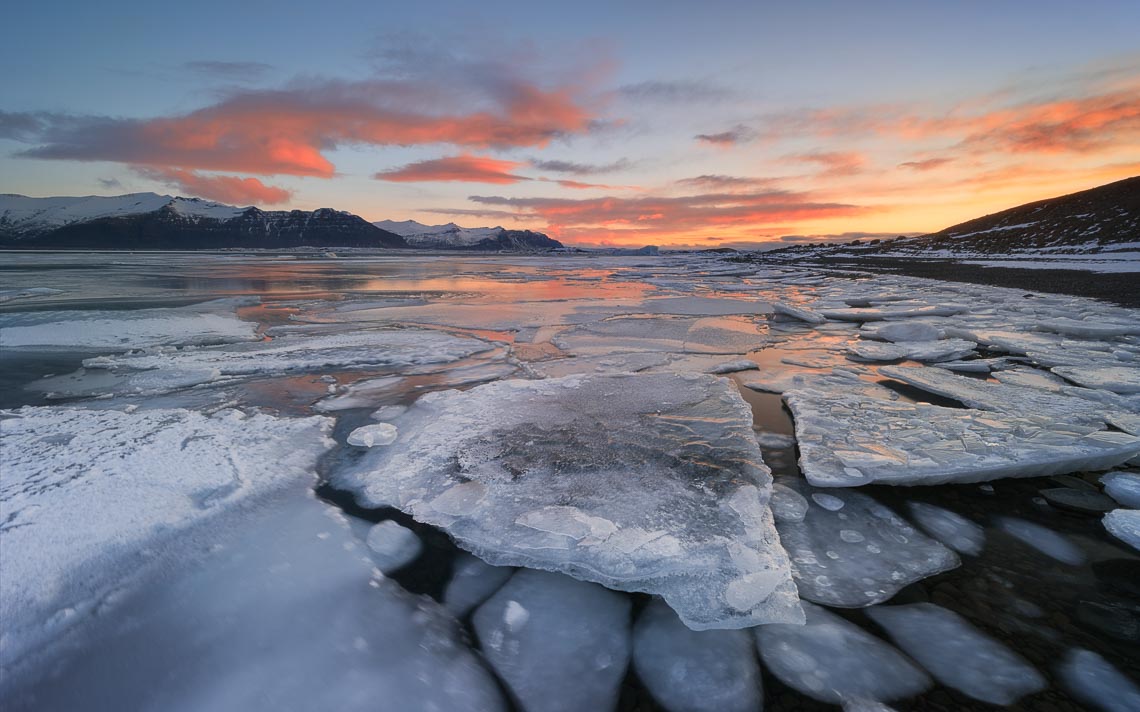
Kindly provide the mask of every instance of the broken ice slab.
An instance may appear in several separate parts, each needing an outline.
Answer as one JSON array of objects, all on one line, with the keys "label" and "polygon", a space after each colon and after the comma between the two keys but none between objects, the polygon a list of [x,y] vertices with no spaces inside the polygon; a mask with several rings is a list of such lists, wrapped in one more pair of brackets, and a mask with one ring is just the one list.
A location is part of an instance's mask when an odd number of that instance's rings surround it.
[{"label": "broken ice slab", "polygon": [[593,584],[550,572],[520,569],[493,595],[475,611],[472,620],[483,654],[523,708],[529,712],[576,712],[580,710],[610,710],[615,708],[631,652],[629,598]]},{"label": "broken ice slab", "polygon": [[1091,425],[1104,425],[1106,414],[1112,410],[1106,404],[1075,396],[1012,383],[995,383],[949,373],[941,369],[921,367],[885,366],[879,369],[880,374],[934,394],[958,401],[971,408],[1015,415],[1049,416],[1060,422],[1068,422]]},{"label": "broken ice slab", "polygon": [[86,359],[83,368],[72,374],[43,379],[28,385],[31,389],[49,392],[60,397],[81,397],[107,394],[152,395],[167,393],[195,385],[233,382],[236,378],[316,371],[324,369],[375,367],[405,367],[453,362],[494,348],[486,342],[434,330],[394,329],[307,336],[292,335],[261,342],[174,349],[159,349]]},{"label": "broken ice slab", "polygon": [[928,322],[916,320],[883,323],[875,322],[873,326],[865,326],[860,329],[860,337],[891,342],[921,342],[941,340],[944,336],[942,329]]},{"label": "broken ice slab", "polygon": [[1067,537],[1041,525],[1014,517],[999,517],[996,522],[999,528],[1030,547],[1057,561],[1073,566],[1078,566],[1084,563],[1086,558],[1082,550]]},{"label": "broken ice slab", "polygon": [[888,600],[907,585],[958,566],[961,561],[952,551],[917,531],[892,511],[865,494],[851,490],[816,491],[798,478],[784,477],[778,482],[810,501],[802,521],[780,515],[776,526],[792,564],[793,575],[801,598],[826,605],[846,608],[865,607]]},{"label": "broken ice slab", "polygon": [[1104,487],[1104,492],[1125,507],[1140,509],[1140,474],[1124,472],[1112,472],[1101,476],[1100,480]]},{"label": "broken ice slab", "polygon": [[1057,366],[1052,368],[1053,372],[1081,386],[1089,388],[1105,390],[1120,394],[1131,394],[1140,393],[1140,364],[1135,365]]},{"label": "broken ice slab", "polygon": [[857,341],[847,347],[848,352],[862,359],[870,361],[887,361],[905,359],[926,362],[951,361],[957,360],[973,353],[976,346],[974,342],[957,339],[943,339],[945,340],[884,342],[876,341]]},{"label": "broken ice slab", "polygon": [[672,609],[658,599],[654,599],[639,614],[633,630],[633,663],[639,677],[656,701],[668,712],[760,712],[763,706],[762,679],[751,633],[743,630],[692,631],[683,624]]},{"label": "broken ice slab", "polygon": [[852,487],[872,482],[901,485],[977,482],[1008,477],[1036,477],[1073,472],[1107,470],[1140,454],[1140,438],[1120,432],[1102,430],[1058,420],[1054,415],[1011,415],[968,409],[888,401],[830,390],[803,388],[786,392],[783,397],[794,415],[801,470],[813,485],[821,487]]},{"label": "broken ice slab", "polygon": [[1097,653],[1085,649],[1075,648],[1068,651],[1058,670],[1064,687],[1080,701],[1102,712],[1135,712],[1140,709],[1140,687]]},{"label": "broken ice slab", "polygon": [[908,658],[892,646],[822,607],[804,603],[807,625],[778,624],[756,627],[755,634],[758,648],[765,667],[783,683],[814,699],[831,704],[841,704],[848,700],[892,701],[920,694],[931,687],[931,679]]},{"label": "broken ice slab", "polygon": [[920,664],[940,682],[973,698],[994,705],[1011,705],[1023,696],[1046,689],[1046,681],[1038,671],[1020,656],[977,629],[956,613],[931,603],[916,603],[896,606],[877,606],[867,610],[868,617],[885,629],[893,642]]},{"label": "broken ice slab", "polygon": [[855,322],[865,322],[920,317],[951,316],[964,313],[969,311],[968,307],[959,305],[920,305],[916,306],[901,306],[874,308],[822,309],[818,310],[820,314],[828,319]]},{"label": "broken ice slab", "polygon": [[1134,549],[1140,552],[1140,510],[1128,509],[1116,509],[1104,515],[1102,522],[1108,532]]},{"label": "broken ice slab", "polygon": [[234,312],[237,307],[257,303],[256,299],[222,299],[188,307],[106,311],[85,310],[14,313],[0,315],[0,348],[8,350],[72,350],[92,352],[122,352],[134,349],[162,346],[215,344],[258,340],[257,323],[239,319]]},{"label": "broken ice slab", "polygon": [[773,311],[778,314],[790,317],[796,320],[812,324],[820,324],[825,322],[826,318],[817,312],[809,308],[803,307],[799,307],[780,302],[776,302],[772,304]]},{"label": "broken ice slab", "polygon": [[462,617],[488,598],[506,582],[514,572],[514,568],[493,566],[466,552],[461,552],[456,558],[452,567],[452,576],[444,590],[443,605],[451,613],[457,617]]},{"label": "broken ice slab", "polygon": [[1132,335],[1140,335],[1140,325],[1134,321],[1128,322],[1123,322],[1107,319],[1095,319],[1081,320],[1064,317],[1054,317],[1056,318],[1038,320],[1034,325],[1036,330],[1053,332],[1072,337],[1083,339],[1110,339],[1116,337]]},{"label": "broken ice slab", "polygon": [[327,437],[332,422],[325,418],[288,419],[226,410],[210,417],[188,410],[117,411],[27,407],[2,413],[0,463],[4,479],[0,493],[5,519],[1,532],[5,572],[0,578],[0,617],[5,621],[4,664],[21,656],[74,617],[88,614],[111,589],[120,587],[160,551],[163,543],[205,518],[258,499],[289,483],[309,486],[317,458],[334,443]]},{"label": "broken ice slab", "polygon": [[[304,489],[278,493],[217,516],[163,545],[152,543],[158,566],[129,590],[118,589],[98,601],[97,616],[71,615],[72,628],[64,644],[37,650],[37,658],[14,673],[5,668],[0,684],[6,712],[50,710],[143,710],[175,712],[210,710],[272,710],[284,712],[453,709],[457,712],[493,712],[506,708],[499,685],[466,643],[454,620],[428,599],[407,594],[395,583],[376,576],[364,546],[356,542],[341,514]],[[122,497],[133,513],[160,510],[131,491]],[[255,450],[265,467],[275,464],[274,458]]]},{"label": "broken ice slab", "polygon": [[640,316],[621,316],[575,327],[554,337],[551,342],[561,349],[579,356],[599,355],[633,351],[640,352],[659,351],[677,353],[712,354],[744,354],[758,349],[772,341],[758,324],[740,317]]},{"label": "broken ice slab", "polygon": [[983,527],[953,512],[931,504],[920,502],[908,502],[908,508],[912,517],[925,532],[947,546],[962,554],[977,556],[982,552],[985,541],[985,535]]},{"label": "broken ice slab", "polygon": [[577,376],[536,381],[504,380],[470,389],[429,393],[392,421],[401,434],[392,445],[368,451],[360,460],[330,474],[335,484],[354,491],[364,506],[394,506],[451,534],[459,544],[492,564],[524,566],[562,572],[617,589],[661,594],[692,629],[737,628],[769,622],[802,621],[795,586],[769,510],[771,478],[752,433],[752,412],[729,380],[695,373],[627,375]]}]

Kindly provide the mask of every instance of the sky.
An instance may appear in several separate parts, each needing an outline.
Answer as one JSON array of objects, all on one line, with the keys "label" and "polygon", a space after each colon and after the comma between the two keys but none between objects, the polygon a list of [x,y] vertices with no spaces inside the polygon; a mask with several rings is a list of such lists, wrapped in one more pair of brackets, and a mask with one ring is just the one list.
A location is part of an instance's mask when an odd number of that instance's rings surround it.
[{"label": "sky", "polygon": [[30,195],[106,195],[150,191],[277,209],[338,208],[366,218],[539,229],[568,244],[767,248],[800,242],[932,232],[1000,209],[1140,175],[1140,2],[1116,2],[725,2],[384,2],[281,3],[256,0],[162,4],[124,0],[105,3],[39,1],[6,8],[9,25],[0,53],[0,192]]}]

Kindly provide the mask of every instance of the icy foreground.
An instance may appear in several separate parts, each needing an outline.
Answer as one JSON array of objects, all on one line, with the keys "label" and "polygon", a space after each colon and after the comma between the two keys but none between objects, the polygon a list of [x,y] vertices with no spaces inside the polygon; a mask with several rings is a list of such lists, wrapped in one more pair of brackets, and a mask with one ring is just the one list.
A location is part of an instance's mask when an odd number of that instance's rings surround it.
[{"label": "icy foreground", "polygon": [[332,474],[336,484],[354,491],[365,506],[395,506],[450,533],[461,545],[491,563],[559,571],[617,589],[661,594],[691,629],[736,628],[771,622],[799,622],[802,618],[789,567],[768,507],[772,480],[751,432],[751,411],[728,380],[705,375],[651,374],[615,376],[576,376],[538,381],[506,380],[463,391],[441,391],[424,396],[394,421],[400,434],[392,445],[371,449],[358,462]]},{"label": "icy foreground", "polygon": [[983,481],[1009,477],[1031,477],[1110,469],[1140,455],[1140,438],[1125,433],[1058,421],[1055,417],[1032,415],[1018,416],[925,404],[912,404],[828,390],[798,388],[783,394],[793,413],[804,475],[813,485],[821,487],[851,487],[874,482],[901,485]]},{"label": "icy foreground", "polygon": [[3,678],[5,710],[139,710],[145,712],[200,712],[204,710],[276,710],[283,712],[402,710],[455,710],[459,712],[493,712],[506,708],[497,683],[465,643],[455,621],[430,600],[409,595],[392,582],[375,576],[364,546],[356,542],[343,517],[307,493],[290,491],[260,505],[224,514],[164,551],[165,564],[92,617],[48,666]]},{"label": "icy foreground", "polygon": [[5,627],[0,654],[5,668],[79,618],[89,615],[140,569],[153,562],[164,543],[214,515],[265,496],[289,483],[310,484],[315,461],[332,443],[328,436],[332,421],[319,417],[287,419],[224,410],[212,416],[186,410],[117,411],[27,407],[1,414],[3,446],[0,450],[0,502],[4,511],[0,611]]}]

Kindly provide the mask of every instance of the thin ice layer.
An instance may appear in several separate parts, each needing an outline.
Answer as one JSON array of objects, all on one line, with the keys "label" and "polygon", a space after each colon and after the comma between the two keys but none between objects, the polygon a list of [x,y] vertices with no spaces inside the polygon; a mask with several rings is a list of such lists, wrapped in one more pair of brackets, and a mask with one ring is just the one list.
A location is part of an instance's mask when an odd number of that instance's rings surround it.
[{"label": "thin ice layer", "polygon": [[802,495],[809,504],[801,521],[783,517],[777,518],[777,527],[784,547],[792,561],[793,573],[801,598],[821,604],[846,608],[865,607],[888,600],[907,585],[959,566],[960,560],[952,551],[914,529],[892,511],[865,494],[850,490],[832,490],[826,493],[816,492],[799,478],[781,478],[781,484]]},{"label": "thin ice layer", "polygon": [[850,487],[874,482],[905,485],[984,481],[1008,477],[1036,477],[1080,471],[1107,470],[1140,454],[1140,438],[1114,431],[1103,431],[1039,415],[1016,416],[968,409],[888,401],[828,390],[796,389],[783,395],[794,415],[801,469],[811,484],[821,487]]},{"label": "thin ice layer", "polygon": [[56,311],[0,314],[0,348],[45,351],[63,350],[104,351],[116,352],[161,346],[212,344],[257,340],[256,323],[239,319],[234,312],[235,307],[246,303],[239,300],[219,300],[189,307],[106,311]]},{"label": "thin ice layer", "polygon": [[525,566],[562,572],[622,590],[660,593],[693,629],[736,628],[768,622],[802,620],[789,567],[768,507],[772,481],[752,433],[752,412],[728,379],[692,374],[646,374],[614,376],[577,376],[539,381],[504,380],[463,391],[429,393],[393,422],[401,433],[393,445],[373,450],[332,477],[340,485],[356,491],[363,504],[396,507],[449,532],[461,545],[493,564]]},{"label": "thin ice layer", "polygon": [[[6,627],[2,650],[5,666],[74,616],[89,612],[112,587],[116,587],[158,552],[162,542],[206,517],[256,499],[288,482],[309,481],[317,458],[333,443],[327,436],[332,422],[324,418],[286,419],[227,410],[210,417],[188,410],[117,411],[27,407],[5,413],[0,423],[4,444],[0,451],[0,502],[3,506],[2,549],[4,575],[0,577],[0,615]],[[55,613],[72,611],[62,618]]]}]

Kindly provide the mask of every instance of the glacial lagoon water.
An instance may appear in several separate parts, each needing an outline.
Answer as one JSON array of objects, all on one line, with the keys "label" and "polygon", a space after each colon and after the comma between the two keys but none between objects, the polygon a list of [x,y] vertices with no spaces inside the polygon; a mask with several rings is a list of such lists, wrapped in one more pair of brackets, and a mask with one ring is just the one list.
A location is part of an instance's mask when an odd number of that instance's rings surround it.
[{"label": "glacial lagoon water", "polygon": [[1128,710],[1140,706],[1140,552],[1101,524],[1104,513],[1129,509],[1103,490],[1104,471],[1126,490],[1140,451],[1140,320],[1136,312],[1084,299],[881,275],[863,278],[737,263],[714,256],[556,257],[285,253],[8,253],[0,265],[0,428],[3,438],[0,694],[10,709],[365,709],[383,703],[395,709],[691,709],[703,702],[718,709],[869,709],[878,702],[900,709]]}]

